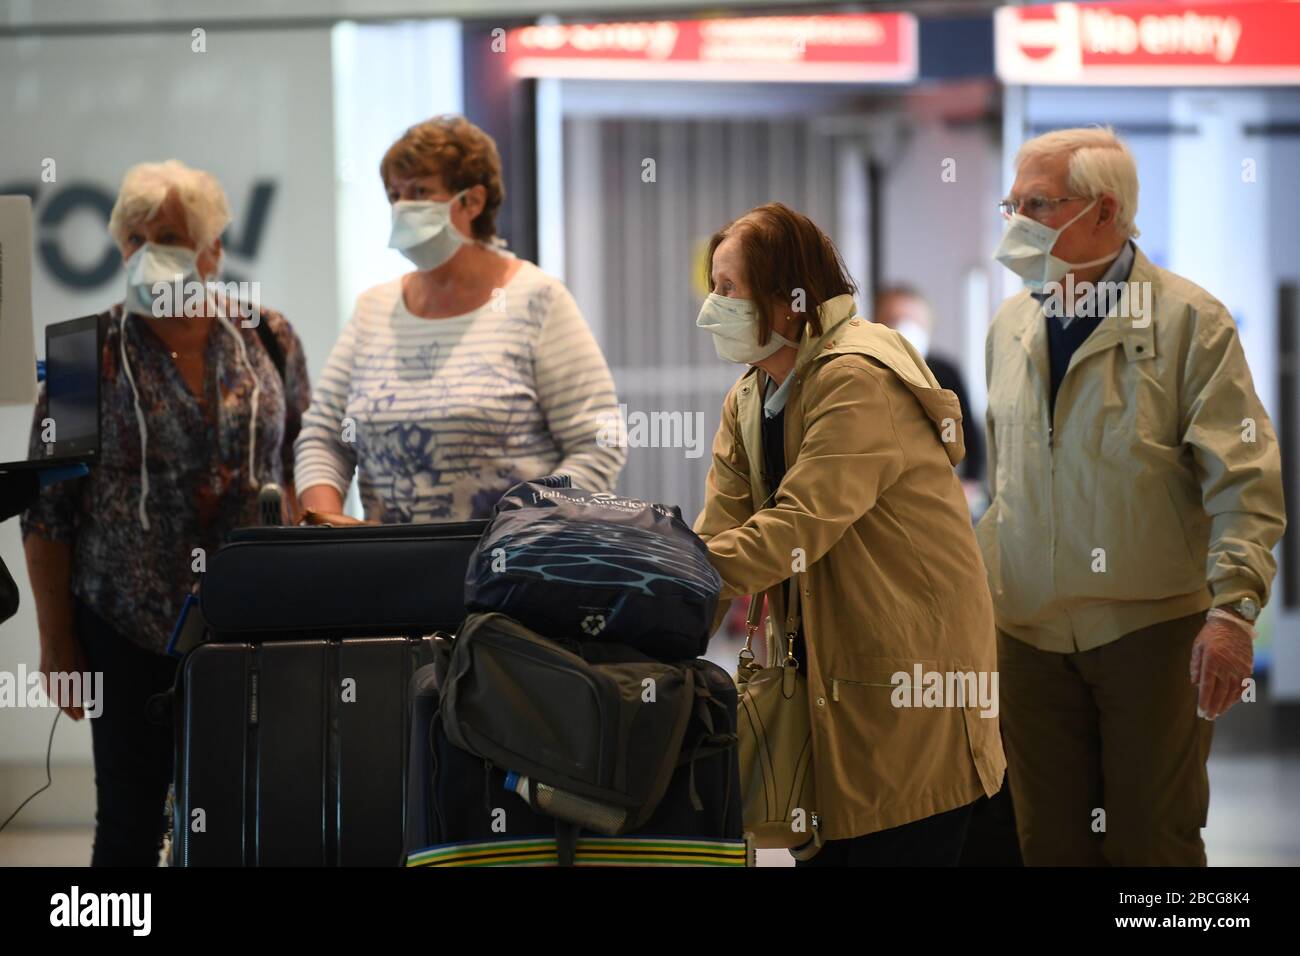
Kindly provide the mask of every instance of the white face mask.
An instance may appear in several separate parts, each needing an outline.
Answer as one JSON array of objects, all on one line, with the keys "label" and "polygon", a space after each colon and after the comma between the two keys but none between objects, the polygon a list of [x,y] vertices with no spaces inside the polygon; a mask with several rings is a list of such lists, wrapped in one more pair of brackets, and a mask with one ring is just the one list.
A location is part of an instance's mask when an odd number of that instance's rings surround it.
[{"label": "white face mask", "polygon": [[909,342],[923,358],[927,355],[930,338],[930,334],[927,328],[921,323],[907,318],[898,322],[894,329]]},{"label": "white face mask", "polygon": [[157,283],[164,283],[171,287],[166,295],[169,301],[175,297],[170,294],[179,282],[183,295],[187,293],[185,286],[200,279],[196,251],[185,247],[162,245],[146,241],[126,261],[127,291],[123,306],[127,311],[151,317],[163,317],[155,312],[154,307],[160,296],[154,288]]},{"label": "white face mask", "polygon": [[1070,263],[1050,253],[1062,233],[1097,204],[1095,199],[1082,211],[1059,228],[1050,227],[1018,213],[1012,216],[994,257],[999,262],[1021,277],[1031,292],[1041,292],[1046,284],[1057,282],[1069,272],[1112,261],[1119,253],[1080,263]]},{"label": "white face mask", "polygon": [[697,327],[712,333],[718,356],[725,361],[753,365],[772,355],[784,346],[798,347],[798,343],[789,340],[773,330],[766,345],[759,345],[757,340],[759,330],[756,310],[752,301],[710,293],[705,299],[696,322]]},{"label": "white face mask", "polygon": [[392,228],[389,247],[398,250],[420,270],[428,271],[438,268],[452,258],[467,240],[451,223],[452,205],[469,190],[463,190],[448,201],[398,201],[392,205]]}]

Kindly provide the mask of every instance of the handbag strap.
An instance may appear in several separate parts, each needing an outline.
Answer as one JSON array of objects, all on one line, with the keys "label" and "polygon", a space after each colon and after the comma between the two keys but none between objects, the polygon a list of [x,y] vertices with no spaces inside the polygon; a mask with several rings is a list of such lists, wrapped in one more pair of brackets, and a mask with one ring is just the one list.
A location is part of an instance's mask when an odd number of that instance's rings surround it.
[{"label": "handbag strap", "polygon": [[746,641],[739,654],[737,670],[737,683],[742,684],[747,683],[750,677],[763,668],[757,663],[752,647],[753,638],[758,629],[765,595],[761,592],[751,596],[746,621]]},{"label": "handbag strap", "polygon": [[787,600],[787,614],[785,630],[787,641],[787,653],[785,665],[798,668],[799,664],[793,653],[794,642],[799,630],[801,621],[800,593],[803,585],[803,572],[795,572],[792,578]]},{"label": "handbag strap", "polygon": [[[745,683],[753,674],[762,669],[756,661],[752,646],[752,641],[759,627],[765,595],[763,591],[751,596],[746,622],[746,642],[739,654],[738,669],[738,678],[740,683]],[[798,633],[800,624],[800,593],[803,583],[803,572],[794,572],[789,593],[785,631],[787,643],[786,656],[783,666],[792,666],[798,669],[799,663],[793,654],[794,640]]]}]

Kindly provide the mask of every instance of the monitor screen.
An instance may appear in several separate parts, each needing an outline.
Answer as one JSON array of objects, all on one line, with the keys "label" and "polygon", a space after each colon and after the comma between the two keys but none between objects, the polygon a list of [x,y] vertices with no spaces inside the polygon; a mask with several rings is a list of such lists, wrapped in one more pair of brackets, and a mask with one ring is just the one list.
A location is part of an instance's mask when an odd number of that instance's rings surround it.
[{"label": "monitor screen", "polygon": [[46,387],[48,398],[48,415],[53,420],[55,442],[45,447],[50,457],[92,455],[97,452],[99,444],[100,413],[99,409],[100,349],[98,320],[92,317],[50,325],[46,331]]}]

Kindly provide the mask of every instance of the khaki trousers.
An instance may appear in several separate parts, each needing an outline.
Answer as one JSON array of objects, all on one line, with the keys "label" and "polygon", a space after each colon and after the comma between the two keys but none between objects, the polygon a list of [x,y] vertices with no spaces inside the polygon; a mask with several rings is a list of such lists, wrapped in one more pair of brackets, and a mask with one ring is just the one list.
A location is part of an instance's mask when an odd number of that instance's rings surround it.
[{"label": "khaki trousers", "polygon": [[1026,865],[1123,866],[1147,865],[1206,866],[1201,829],[1206,825],[1209,797],[1207,766],[1213,724],[1196,716],[1197,690],[1188,677],[1192,644],[1205,619],[1202,613],[1141,629],[1093,650],[1068,654],[1041,651],[1004,633],[998,634],[1001,723],[1019,839]]}]

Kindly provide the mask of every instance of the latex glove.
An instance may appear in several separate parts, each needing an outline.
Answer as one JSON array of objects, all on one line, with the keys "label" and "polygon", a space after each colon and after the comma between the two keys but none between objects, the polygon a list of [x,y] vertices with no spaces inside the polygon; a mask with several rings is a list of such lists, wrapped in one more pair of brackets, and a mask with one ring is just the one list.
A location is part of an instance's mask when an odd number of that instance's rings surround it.
[{"label": "latex glove", "polygon": [[1199,686],[1198,703],[1198,716],[1213,720],[1225,713],[1242,698],[1243,682],[1253,673],[1253,645],[1250,633],[1233,623],[1219,618],[1209,618],[1196,637],[1191,654],[1190,670],[1191,682]]}]

